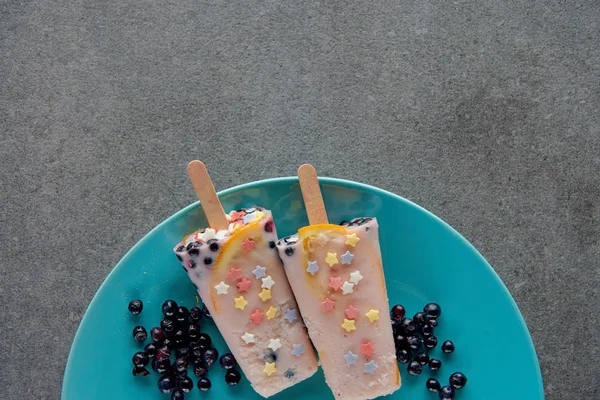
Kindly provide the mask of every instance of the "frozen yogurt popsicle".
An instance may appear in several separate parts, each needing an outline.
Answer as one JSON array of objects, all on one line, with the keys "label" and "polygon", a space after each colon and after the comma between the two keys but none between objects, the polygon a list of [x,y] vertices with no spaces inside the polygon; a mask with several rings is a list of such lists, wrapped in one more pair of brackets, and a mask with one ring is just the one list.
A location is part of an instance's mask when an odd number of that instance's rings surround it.
[{"label": "frozen yogurt popsicle", "polygon": [[264,397],[269,397],[313,375],[317,369],[317,362],[276,249],[277,234],[270,211],[260,207],[233,211],[225,215],[204,166],[200,161],[190,163],[188,171],[211,226],[191,234],[176,245],[174,251],[211,314],[216,324],[244,373],[257,393]]},{"label": "frozen yogurt popsicle", "polygon": [[378,236],[378,225],[375,218],[358,218],[340,225],[333,225],[328,223],[315,171],[309,164],[299,168],[299,176],[306,207],[311,225],[300,229],[297,234],[278,241],[277,247],[311,339],[317,350],[326,380],[336,399],[369,399],[392,393],[400,387],[401,381],[395,354],[395,347],[390,317]]}]

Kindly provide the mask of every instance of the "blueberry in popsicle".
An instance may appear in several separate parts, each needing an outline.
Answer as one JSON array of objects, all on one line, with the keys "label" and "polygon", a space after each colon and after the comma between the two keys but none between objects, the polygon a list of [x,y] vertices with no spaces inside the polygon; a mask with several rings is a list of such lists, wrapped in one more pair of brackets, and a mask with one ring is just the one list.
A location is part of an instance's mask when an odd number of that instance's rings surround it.
[{"label": "blueberry in popsicle", "polygon": [[392,393],[400,387],[401,380],[397,364],[385,282],[378,236],[378,225],[375,218],[357,218],[341,225],[329,225],[315,170],[311,165],[302,165],[298,172],[302,192],[309,219],[310,225],[299,230],[296,235],[278,240],[277,247],[287,275],[312,341],[317,350],[326,380],[336,399],[369,399]]},{"label": "blueberry in popsicle", "polygon": [[317,361],[303,324],[302,319],[275,247],[277,235],[271,212],[260,207],[237,210],[225,214],[203,163],[194,160],[188,167],[188,172],[209,222],[209,227],[190,234],[174,247],[174,251],[194,285],[236,360],[256,392],[264,397],[269,397],[313,375],[317,369]]}]

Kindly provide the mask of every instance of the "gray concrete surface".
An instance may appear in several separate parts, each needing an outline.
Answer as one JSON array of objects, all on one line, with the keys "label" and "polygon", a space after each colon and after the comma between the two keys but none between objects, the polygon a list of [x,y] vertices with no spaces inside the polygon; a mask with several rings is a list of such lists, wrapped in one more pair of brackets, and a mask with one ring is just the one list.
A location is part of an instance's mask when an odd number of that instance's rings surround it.
[{"label": "gray concrete surface", "polygon": [[[490,261],[514,295],[530,327],[540,358],[548,399],[599,399],[600,325],[598,316],[600,277],[600,3],[596,1],[339,1],[312,2],[168,0],[44,1],[0,1],[0,387],[2,399],[57,399],[72,337],[92,295],[121,256],[154,225],[195,199],[184,171],[188,159],[203,158],[210,166],[218,189],[257,179],[293,174],[301,162],[313,162],[323,175],[353,179],[394,191],[433,211],[463,233]],[[498,384],[509,384],[503,372]]]}]

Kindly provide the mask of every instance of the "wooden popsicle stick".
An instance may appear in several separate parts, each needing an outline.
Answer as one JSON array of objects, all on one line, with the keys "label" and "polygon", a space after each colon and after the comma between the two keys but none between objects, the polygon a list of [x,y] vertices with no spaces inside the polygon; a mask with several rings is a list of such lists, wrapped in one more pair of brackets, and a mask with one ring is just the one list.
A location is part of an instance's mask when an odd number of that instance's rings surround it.
[{"label": "wooden popsicle stick", "polygon": [[302,164],[298,170],[298,176],[303,197],[310,225],[323,224],[328,224],[328,220],[321,192],[315,168],[309,164]]},{"label": "wooden popsicle stick", "polygon": [[194,160],[189,163],[187,169],[190,178],[209,223],[211,227],[218,230],[227,229],[229,224],[226,218],[226,215],[219,200],[213,184],[209,176],[205,164],[198,160]]}]

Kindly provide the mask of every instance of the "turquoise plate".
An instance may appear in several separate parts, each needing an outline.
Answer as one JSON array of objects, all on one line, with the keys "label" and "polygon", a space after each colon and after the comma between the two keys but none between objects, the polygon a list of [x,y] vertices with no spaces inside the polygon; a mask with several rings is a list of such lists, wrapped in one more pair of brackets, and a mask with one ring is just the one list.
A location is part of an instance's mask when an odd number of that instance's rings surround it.
[{"label": "turquoise plate", "polygon": [[[432,373],[426,368],[421,376],[409,376],[405,365],[401,364],[402,386],[392,397],[396,399],[437,399],[436,395],[425,390],[425,380],[432,375],[445,383],[452,372],[461,371],[468,377],[468,385],[456,394],[459,400],[544,399],[543,384],[534,347],[526,325],[513,299],[495,272],[475,248],[447,224],[422,208],[396,195],[367,185],[337,179],[321,178],[321,185],[330,221],[335,222],[361,216],[376,216],[379,222],[382,253],[390,304],[403,303],[411,316],[429,302],[438,302],[444,309],[436,335],[440,341],[449,339],[455,342],[456,352],[446,357],[438,347],[432,353],[444,363],[440,371]],[[65,371],[62,394],[64,400],[93,399],[169,399],[157,390],[158,375],[153,372],[147,377],[132,377],[131,356],[142,348],[132,338],[132,328],[139,323],[149,329],[160,321],[162,301],[169,298],[189,307],[195,304],[195,290],[172,253],[173,246],[185,235],[207,224],[203,213],[195,202],[160,224],[135,245],[114,268],[96,294],[83,318],[74,340]],[[246,184],[223,191],[220,196],[225,209],[260,205],[272,210],[279,236],[287,236],[308,223],[296,178],[280,178]],[[225,384],[223,371],[215,364],[208,373],[213,385],[209,392],[200,392],[196,387],[185,399],[260,398],[245,380],[238,386],[230,387]],[[333,399],[321,372],[272,398],[277,399]],[[211,335],[221,354],[227,347],[212,322],[204,322],[203,329]],[[140,298],[144,303],[144,311],[137,317],[127,311],[129,300]]]}]

